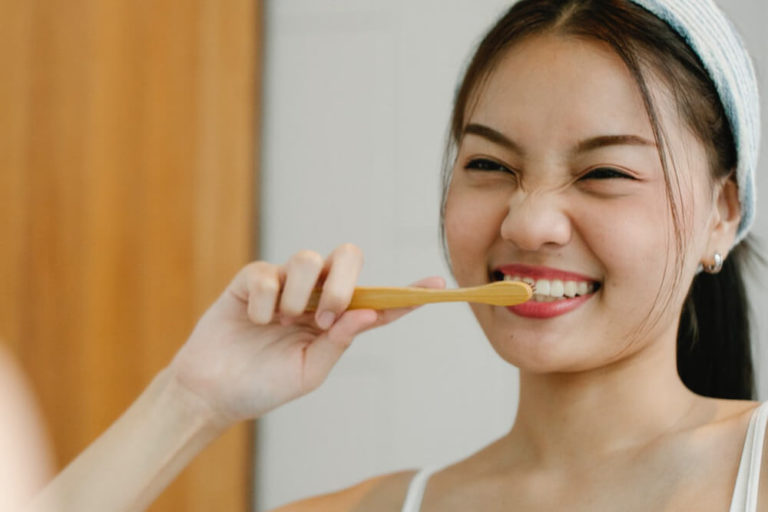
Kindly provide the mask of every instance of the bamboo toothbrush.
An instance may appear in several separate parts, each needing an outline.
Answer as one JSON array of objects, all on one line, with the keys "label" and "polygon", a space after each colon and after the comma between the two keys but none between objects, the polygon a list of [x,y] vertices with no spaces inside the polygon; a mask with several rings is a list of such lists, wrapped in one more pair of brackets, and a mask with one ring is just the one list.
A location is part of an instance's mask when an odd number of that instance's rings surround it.
[{"label": "bamboo toothbrush", "polygon": [[[525,302],[530,299],[533,293],[532,287],[521,281],[500,281],[480,286],[454,289],[434,289],[411,287],[356,287],[350,304],[347,309],[385,309],[416,306],[429,303],[448,302],[468,302],[504,306],[516,305]],[[306,311],[314,311],[317,307],[321,290],[313,290]]]}]

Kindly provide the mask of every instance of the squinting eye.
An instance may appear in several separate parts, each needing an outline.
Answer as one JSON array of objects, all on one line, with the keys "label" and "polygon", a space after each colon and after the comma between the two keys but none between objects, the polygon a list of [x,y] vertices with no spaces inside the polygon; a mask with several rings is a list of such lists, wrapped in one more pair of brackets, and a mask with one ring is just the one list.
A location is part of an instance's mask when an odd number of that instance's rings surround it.
[{"label": "squinting eye", "polygon": [[508,168],[494,161],[488,159],[478,158],[479,159],[474,159],[468,162],[465,168],[468,169],[473,169],[483,171],[492,171],[511,172]]},{"label": "squinting eye", "polygon": [[619,170],[613,168],[601,167],[592,170],[583,175],[579,180],[594,179],[601,180],[605,179],[620,178],[634,180],[635,178],[628,174]]}]

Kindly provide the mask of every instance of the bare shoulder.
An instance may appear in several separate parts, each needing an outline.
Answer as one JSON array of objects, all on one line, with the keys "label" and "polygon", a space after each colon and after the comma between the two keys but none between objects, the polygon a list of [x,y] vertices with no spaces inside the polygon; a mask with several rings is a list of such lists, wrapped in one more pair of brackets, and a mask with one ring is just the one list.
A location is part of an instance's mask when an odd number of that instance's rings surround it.
[{"label": "bare shoulder", "polygon": [[275,512],[356,512],[360,511],[373,512],[397,512],[401,510],[410,481],[415,472],[410,470],[378,476],[361,482],[351,487],[339,491],[294,502],[273,510]]},{"label": "bare shoulder", "polygon": [[735,427],[740,428],[738,425],[747,423],[755,410],[762,403],[750,400],[724,399],[717,398],[701,397],[695,418],[701,426],[711,426],[731,428]]}]

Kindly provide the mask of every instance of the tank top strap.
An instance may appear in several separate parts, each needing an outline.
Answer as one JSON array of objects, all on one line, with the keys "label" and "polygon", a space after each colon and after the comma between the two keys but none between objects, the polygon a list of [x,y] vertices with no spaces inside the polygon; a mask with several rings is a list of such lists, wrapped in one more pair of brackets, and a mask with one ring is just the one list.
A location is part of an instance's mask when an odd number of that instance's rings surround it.
[{"label": "tank top strap", "polygon": [[428,481],[431,476],[440,469],[439,466],[429,466],[422,469],[415,474],[410,483],[403,506],[402,512],[419,512],[423,498],[424,492]]},{"label": "tank top strap", "polygon": [[746,435],[731,504],[730,512],[756,512],[759,488],[762,458],[766,428],[768,421],[768,402],[764,402],[753,411]]}]

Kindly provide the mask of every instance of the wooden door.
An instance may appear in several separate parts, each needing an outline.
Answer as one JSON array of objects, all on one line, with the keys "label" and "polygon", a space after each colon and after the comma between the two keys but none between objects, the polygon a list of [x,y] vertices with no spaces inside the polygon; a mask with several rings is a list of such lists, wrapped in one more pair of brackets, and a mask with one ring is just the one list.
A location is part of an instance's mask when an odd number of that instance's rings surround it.
[{"label": "wooden door", "polygon": [[[256,192],[261,4],[257,1],[177,0],[0,0],[0,207],[0,337],[10,343],[30,377],[46,417],[58,464],[63,466],[116,419],[174,354],[200,315],[243,264],[256,256],[257,223]],[[252,469],[251,425],[240,425],[231,431],[199,457],[151,508],[157,511],[249,510]]]}]

